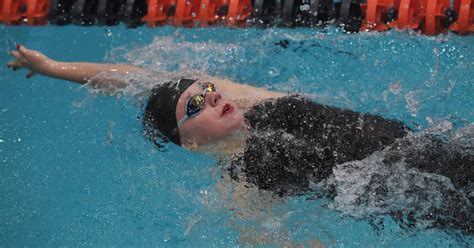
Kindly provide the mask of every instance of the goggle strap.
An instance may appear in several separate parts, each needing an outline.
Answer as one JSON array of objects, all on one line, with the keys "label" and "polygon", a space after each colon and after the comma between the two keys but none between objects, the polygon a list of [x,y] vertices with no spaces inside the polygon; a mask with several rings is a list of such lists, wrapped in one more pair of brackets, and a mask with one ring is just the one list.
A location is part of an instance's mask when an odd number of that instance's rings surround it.
[{"label": "goggle strap", "polygon": [[187,116],[189,115],[185,115],[184,117],[179,120],[177,124],[178,128],[180,128],[185,122],[189,117]]}]

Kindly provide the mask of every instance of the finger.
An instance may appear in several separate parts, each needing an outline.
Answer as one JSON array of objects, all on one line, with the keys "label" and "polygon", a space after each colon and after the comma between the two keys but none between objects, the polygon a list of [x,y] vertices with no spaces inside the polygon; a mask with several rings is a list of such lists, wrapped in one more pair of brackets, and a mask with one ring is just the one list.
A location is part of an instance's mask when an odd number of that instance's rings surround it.
[{"label": "finger", "polygon": [[21,45],[19,45],[17,50],[22,57],[24,61],[34,60],[36,58],[34,57],[38,57],[40,59],[44,59],[45,56],[40,52],[33,50],[31,50]]},{"label": "finger", "polygon": [[26,53],[30,50],[28,49],[22,45],[18,44],[20,45],[17,45],[17,51],[24,56],[26,56]]},{"label": "finger", "polygon": [[37,73],[31,71],[27,73],[26,78],[28,78],[28,79],[37,74]]},{"label": "finger", "polygon": [[15,58],[22,63],[25,63],[26,62],[24,57],[17,51],[10,51],[9,55],[10,53],[10,57],[11,56]]},{"label": "finger", "polygon": [[11,51],[9,52],[10,56],[14,57],[19,60],[22,56],[19,51]]},{"label": "finger", "polygon": [[14,70],[16,70],[23,67],[22,63],[21,62],[16,60],[17,61],[11,61],[7,63],[7,67],[12,68]]}]

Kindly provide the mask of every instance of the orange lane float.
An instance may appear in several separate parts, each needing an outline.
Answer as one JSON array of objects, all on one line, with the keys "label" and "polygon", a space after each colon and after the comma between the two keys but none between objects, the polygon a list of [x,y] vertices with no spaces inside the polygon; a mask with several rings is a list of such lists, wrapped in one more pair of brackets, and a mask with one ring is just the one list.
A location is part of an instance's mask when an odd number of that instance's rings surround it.
[{"label": "orange lane float", "polygon": [[446,29],[443,22],[447,17],[445,13],[450,6],[450,0],[427,0],[426,3],[425,9],[423,9],[424,13],[420,14],[421,19],[422,17],[423,23],[421,29],[422,33],[429,35],[435,35],[445,31]]},{"label": "orange lane float", "polygon": [[394,20],[386,17],[390,12],[395,13],[399,5],[399,0],[368,0],[367,4],[362,4],[361,8],[363,12],[366,17],[362,23],[359,31],[370,31],[374,30],[379,31],[386,31],[389,27],[389,23]]},{"label": "orange lane float", "polygon": [[165,24],[170,16],[174,16],[174,12],[176,4],[176,0],[148,0],[148,7],[147,14],[142,20],[147,23],[148,27],[154,27],[161,24]]},{"label": "orange lane float", "polygon": [[36,25],[43,25],[47,24],[47,18],[51,2],[50,0],[0,0],[0,22],[11,24],[18,24],[24,21],[29,25],[33,26]]},{"label": "orange lane float", "polygon": [[251,0],[229,0],[229,6],[228,13],[226,18],[227,20],[227,24],[233,26],[233,25],[237,25],[243,23],[248,19],[252,12],[252,5]]},{"label": "orange lane float", "polygon": [[201,0],[177,0],[176,5],[176,9],[175,14],[173,18],[173,25],[178,26],[193,26],[194,24],[194,20],[197,19],[197,14],[199,13],[200,1]]},{"label": "orange lane float", "polygon": [[0,14],[0,22],[6,23],[9,24],[16,24],[20,22],[24,13],[26,10],[26,0],[0,0],[0,7],[1,5]]},{"label": "orange lane float", "polygon": [[426,6],[426,0],[400,0],[398,11],[399,11],[397,21],[391,23],[390,27],[396,27],[400,29],[410,29],[414,30],[419,28],[422,19],[421,14],[425,12]]},{"label": "orange lane float", "polygon": [[474,0],[455,0],[454,3],[454,8],[457,12],[458,13],[458,17],[457,21],[450,26],[450,30],[454,32],[456,32],[463,35],[469,33],[473,33],[474,31]]},{"label": "orange lane float", "polygon": [[47,23],[47,18],[49,11],[51,3],[51,1],[49,0],[27,0],[26,4],[27,8],[26,12],[24,16],[27,20],[27,24],[30,25],[46,25]]},{"label": "orange lane float", "polygon": [[223,9],[224,8],[228,8],[228,5],[227,0],[201,0],[198,16],[198,18],[200,26],[206,26],[215,22],[220,18],[222,17],[218,15],[219,10]]}]

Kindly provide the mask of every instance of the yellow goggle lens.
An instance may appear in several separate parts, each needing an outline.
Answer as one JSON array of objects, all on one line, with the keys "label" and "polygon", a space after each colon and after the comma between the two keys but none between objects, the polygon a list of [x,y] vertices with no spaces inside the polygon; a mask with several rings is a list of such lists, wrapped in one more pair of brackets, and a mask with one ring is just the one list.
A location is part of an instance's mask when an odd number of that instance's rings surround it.
[{"label": "yellow goggle lens", "polygon": [[215,92],[216,90],[215,85],[209,82],[207,82],[203,84],[202,87],[205,92]]}]

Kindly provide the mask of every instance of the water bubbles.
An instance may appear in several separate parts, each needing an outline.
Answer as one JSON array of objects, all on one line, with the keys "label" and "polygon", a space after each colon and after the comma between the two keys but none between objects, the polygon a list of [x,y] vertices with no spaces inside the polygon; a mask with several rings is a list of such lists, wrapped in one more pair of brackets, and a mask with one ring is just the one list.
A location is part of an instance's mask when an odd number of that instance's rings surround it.
[{"label": "water bubbles", "polygon": [[270,67],[268,71],[268,75],[273,78],[279,76],[280,74],[280,70],[275,67]]},{"label": "water bubbles", "polygon": [[420,102],[418,98],[419,98],[420,92],[418,91],[410,91],[405,95],[406,105],[412,116],[416,117],[418,114],[420,106]]},{"label": "water bubbles", "polygon": [[111,121],[109,121],[108,124],[106,136],[105,143],[108,145],[112,144],[113,140],[114,140],[113,129],[116,124],[115,122]]},{"label": "water bubbles", "polygon": [[426,116],[425,119],[428,123],[430,126],[434,124],[434,123],[433,119],[429,116]]},{"label": "water bubbles", "polygon": [[186,226],[184,233],[184,236],[188,236],[191,231],[196,225],[197,224],[202,220],[202,216],[201,215],[197,216],[193,215],[188,219],[188,223],[187,221]]},{"label": "water bubbles", "polygon": [[[405,162],[406,158],[412,152],[425,150],[426,140],[421,136],[409,138],[411,145],[403,145],[395,149],[378,152],[361,161],[348,162],[337,166],[334,170],[334,178],[328,182],[335,185],[337,192],[334,203],[330,206],[346,214],[356,217],[364,217],[397,212],[401,214],[413,214],[418,226],[426,226],[431,224],[431,219],[423,217],[429,215],[433,209],[438,209],[443,206],[442,202],[446,200],[445,193],[454,191],[453,185],[448,178],[437,174],[425,173],[410,168],[409,164]],[[399,157],[388,162],[384,159],[395,155]],[[419,195],[425,196],[422,200]],[[423,207],[419,208],[421,203]]]},{"label": "water bubbles", "polygon": [[435,121],[429,116],[428,116],[424,119],[426,119],[430,126],[429,128],[423,131],[424,132],[432,134],[445,134],[450,131],[453,130],[453,125],[450,121],[446,120]]},{"label": "water bubbles", "polygon": [[306,4],[302,4],[301,6],[300,4],[300,10],[303,11],[308,11],[310,9],[310,5]]},{"label": "water bubbles", "polygon": [[399,80],[392,82],[390,85],[390,90],[393,94],[398,95],[402,90],[402,85],[400,81],[401,80]]}]

